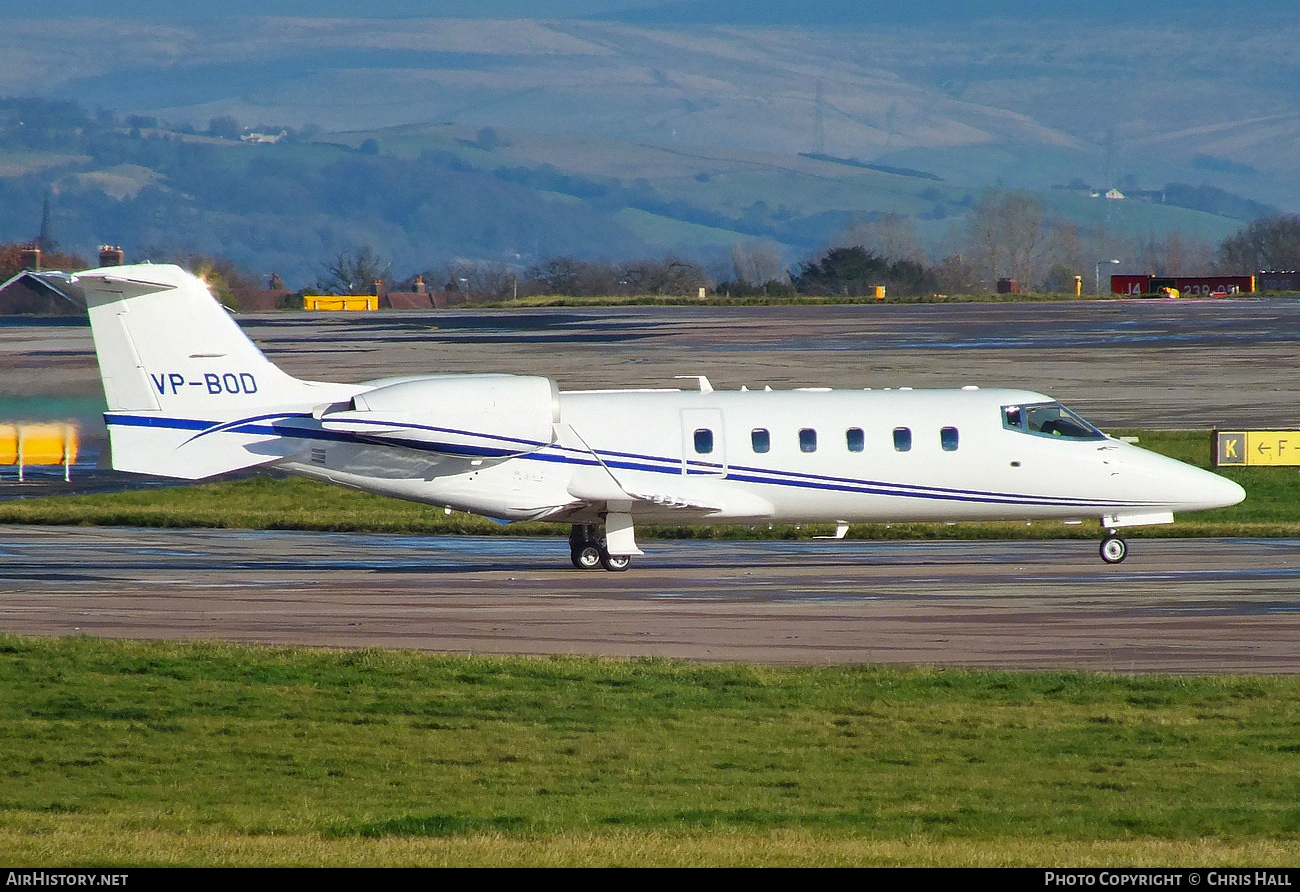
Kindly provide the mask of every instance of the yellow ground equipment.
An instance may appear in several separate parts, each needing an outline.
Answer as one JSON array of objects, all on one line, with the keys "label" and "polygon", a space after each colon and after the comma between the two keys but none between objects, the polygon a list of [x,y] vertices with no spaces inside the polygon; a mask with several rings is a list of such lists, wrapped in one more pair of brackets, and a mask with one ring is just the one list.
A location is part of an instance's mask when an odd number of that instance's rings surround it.
[{"label": "yellow ground equipment", "polygon": [[0,423],[0,465],[17,465],[19,481],[23,481],[26,466],[63,466],[65,480],[70,479],[70,467],[76,460],[79,443],[78,431],[75,425],[64,423]]}]

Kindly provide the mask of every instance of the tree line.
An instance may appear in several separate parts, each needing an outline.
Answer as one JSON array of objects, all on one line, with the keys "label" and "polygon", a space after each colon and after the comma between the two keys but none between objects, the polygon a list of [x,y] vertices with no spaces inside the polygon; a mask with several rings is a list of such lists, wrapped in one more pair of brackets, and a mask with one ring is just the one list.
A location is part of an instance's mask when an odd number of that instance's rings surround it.
[{"label": "tree line", "polygon": [[[447,261],[398,278],[391,262],[372,246],[341,250],[321,264],[316,281],[297,293],[358,294],[423,289],[457,294],[467,302],[492,302],[538,295],[583,297],[644,295],[694,297],[702,287],[712,294],[735,297],[870,297],[882,286],[890,297],[991,293],[998,278],[1013,278],[1028,292],[1073,294],[1077,276],[1092,286],[1096,259],[1101,248],[1080,249],[1085,240],[1068,226],[1052,222],[1028,196],[989,197],[985,211],[972,217],[968,252],[933,261],[922,256],[906,219],[888,217],[844,231],[833,245],[789,269],[783,265],[779,245],[764,242],[734,246],[729,261],[707,265],[673,255],[619,262],[589,260],[571,256],[550,257],[525,265],[478,261]],[[1126,266],[1159,275],[1252,274],[1265,270],[1300,270],[1300,215],[1281,214],[1253,221],[1215,247],[1191,244],[1175,234],[1162,241],[1136,245],[1135,258]],[[177,263],[206,277],[224,303],[237,308],[256,290],[284,287],[277,276],[263,277],[247,273],[227,259],[197,252],[182,255],[154,252],[135,259]],[[0,244],[0,281],[22,271],[25,256],[21,244]],[[48,243],[41,262],[45,268],[83,269],[91,265],[77,255],[61,253]]]},{"label": "tree line", "polygon": [[[1096,287],[1098,258],[1117,252],[1127,255],[1124,267],[1158,275],[1254,274],[1263,270],[1300,270],[1300,215],[1279,214],[1252,222],[1216,246],[1192,242],[1178,234],[1123,244],[1051,218],[1036,197],[989,193],[969,220],[965,251],[934,260],[923,255],[907,218],[888,216],[846,230],[827,248],[790,268],[783,265],[779,245],[765,242],[734,245],[729,262],[702,264],[673,255],[618,263],[567,256],[550,257],[519,268],[505,263],[451,262],[417,273],[430,289],[458,292],[471,299],[496,301],[515,296],[695,296],[701,287],[718,295],[738,297],[871,296],[882,286],[890,297],[916,297],[934,294],[986,294],[995,291],[999,279],[1014,279],[1023,292],[1073,294],[1079,282],[1089,291]],[[381,280],[386,287],[409,288],[416,275],[394,282],[387,265],[372,248],[341,252],[326,267],[316,286],[337,293],[365,293]]]},{"label": "tree line", "polygon": [[[912,218],[881,213],[839,231],[824,248],[792,266],[785,261],[782,246],[773,240],[757,239],[733,245],[729,257],[702,262],[675,255],[619,262],[587,259],[573,255],[550,256],[528,264],[461,261],[419,271],[426,282],[488,300],[515,295],[551,294],[567,296],[694,295],[701,286],[717,294],[739,297],[795,295],[861,297],[883,286],[889,296],[912,297],[934,294],[978,294],[996,291],[1000,280],[1015,280],[1020,291],[1072,294],[1079,284],[1090,292],[1096,285],[1098,259],[1121,258],[1125,269],[1160,275],[1250,274],[1265,269],[1300,269],[1300,216],[1280,214],[1256,220],[1218,245],[1175,234],[1126,240],[1101,226],[1085,227],[1053,215],[1036,194],[992,190],[982,195],[950,238],[951,250],[938,252],[923,249]],[[345,284],[336,278],[325,284],[336,287]]]},{"label": "tree line", "polygon": [[[875,285],[887,286],[891,295],[914,296],[930,293],[985,294],[995,291],[1000,280],[1014,280],[1021,291],[1072,294],[1080,284],[1085,292],[1097,288],[1098,264],[1119,258],[1124,269],[1156,275],[1250,275],[1266,270],[1300,270],[1300,215],[1275,214],[1252,221],[1217,245],[1185,237],[1176,231],[1163,237],[1125,239],[1108,232],[1104,226],[1082,227],[1051,214],[1042,200],[1030,193],[990,191],[983,194],[952,239],[954,249],[936,256],[922,250],[914,233],[912,219],[887,214],[842,232],[830,248],[790,270],[789,281],[799,294],[867,295]],[[1109,291],[1103,279],[1100,290]]]}]

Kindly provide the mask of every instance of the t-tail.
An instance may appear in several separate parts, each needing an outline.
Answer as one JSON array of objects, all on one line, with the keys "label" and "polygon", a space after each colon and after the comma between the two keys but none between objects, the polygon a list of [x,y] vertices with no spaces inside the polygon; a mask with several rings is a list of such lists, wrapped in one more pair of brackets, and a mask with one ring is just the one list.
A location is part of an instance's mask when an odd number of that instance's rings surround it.
[{"label": "t-tail", "polygon": [[282,371],[246,336],[200,278],[173,265],[143,264],[96,269],[72,275],[68,284],[86,300],[108,408],[106,416],[114,469],[190,480],[287,459],[302,449],[305,443],[292,435],[294,426],[310,420],[312,408],[350,397],[363,387],[302,381]]}]

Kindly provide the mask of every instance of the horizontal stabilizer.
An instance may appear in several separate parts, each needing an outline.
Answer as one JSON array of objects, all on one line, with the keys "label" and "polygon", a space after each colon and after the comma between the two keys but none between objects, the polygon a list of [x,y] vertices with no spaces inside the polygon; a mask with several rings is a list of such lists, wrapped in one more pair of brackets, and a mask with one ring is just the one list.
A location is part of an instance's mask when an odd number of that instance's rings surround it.
[{"label": "horizontal stabilizer", "polygon": [[272,433],[267,424],[251,422],[233,428],[198,430],[181,420],[140,415],[116,416],[110,413],[106,418],[114,469],[127,472],[194,480],[259,466],[289,457],[302,448],[303,442]]}]

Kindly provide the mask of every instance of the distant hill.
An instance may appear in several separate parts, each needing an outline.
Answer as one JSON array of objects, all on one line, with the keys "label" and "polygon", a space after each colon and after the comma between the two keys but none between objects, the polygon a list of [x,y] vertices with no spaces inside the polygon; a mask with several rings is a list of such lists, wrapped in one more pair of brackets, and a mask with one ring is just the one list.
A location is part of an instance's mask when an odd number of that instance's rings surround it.
[{"label": "distant hill", "polygon": [[645,24],[668,25],[690,24],[792,26],[815,28],[874,25],[942,26],[992,20],[1031,23],[1085,21],[1096,24],[1143,22],[1185,23],[1194,18],[1200,23],[1223,19],[1226,10],[1231,16],[1277,15],[1283,21],[1288,14],[1285,4],[1272,0],[1238,0],[1227,10],[1221,0],[1152,0],[1136,3],[1126,0],[1096,0],[1083,4],[1070,0],[835,0],[694,0],[673,0],[627,7],[625,3],[612,3],[617,9],[606,12],[602,17]]},{"label": "distant hill", "polygon": [[[437,3],[440,17],[427,17],[427,3],[389,3],[355,20],[341,3],[231,3],[216,20],[194,3],[115,3],[112,18],[86,18],[83,5],[54,1],[12,18],[0,36],[0,94],[74,102],[92,122],[76,139],[46,138],[13,107],[0,141],[0,240],[32,237],[44,196],[53,189],[61,240],[88,255],[99,241],[128,242],[142,249],[223,252],[252,269],[308,280],[331,249],[370,242],[406,270],[459,257],[517,263],[548,252],[598,258],[671,251],[707,260],[753,240],[777,245],[791,264],[852,224],[893,214],[911,218],[927,247],[940,251],[982,190],[1031,189],[1066,219],[1153,238],[1177,231],[1193,239],[1220,240],[1258,212],[1300,211],[1300,113],[1294,110],[1300,75],[1284,3],[1130,3],[998,2],[607,2],[568,0]],[[293,132],[285,144],[257,146],[209,137],[215,120],[264,133]],[[1114,186],[1148,200],[1108,203],[1086,197]]]},{"label": "distant hill", "polygon": [[[1223,17],[1226,6],[1219,0],[1148,0],[1139,4],[1123,0],[1097,0],[1083,5],[1071,0],[821,0],[605,0],[438,0],[383,0],[366,6],[366,19],[462,18],[523,19],[599,19],[676,26],[692,24],[833,26],[886,23],[927,24],[961,22],[996,18],[1039,22],[1052,19],[1085,19],[1095,22],[1184,20],[1190,16]],[[356,18],[357,4],[348,0],[227,0],[220,5],[221,17]],[[211,18],[212,4],[195,0],[121,0],[112,4],[111,15],[122,20],[172,22]],[[84,17],[96,13],[81,0],[43,0],[38,10],[41,17]],[[1287,4],[1271,0],[1236,0],[1228,11],[1230,15],[1288,14]],[[0,0],[0,12],[33,14],[32,4]]]}]

